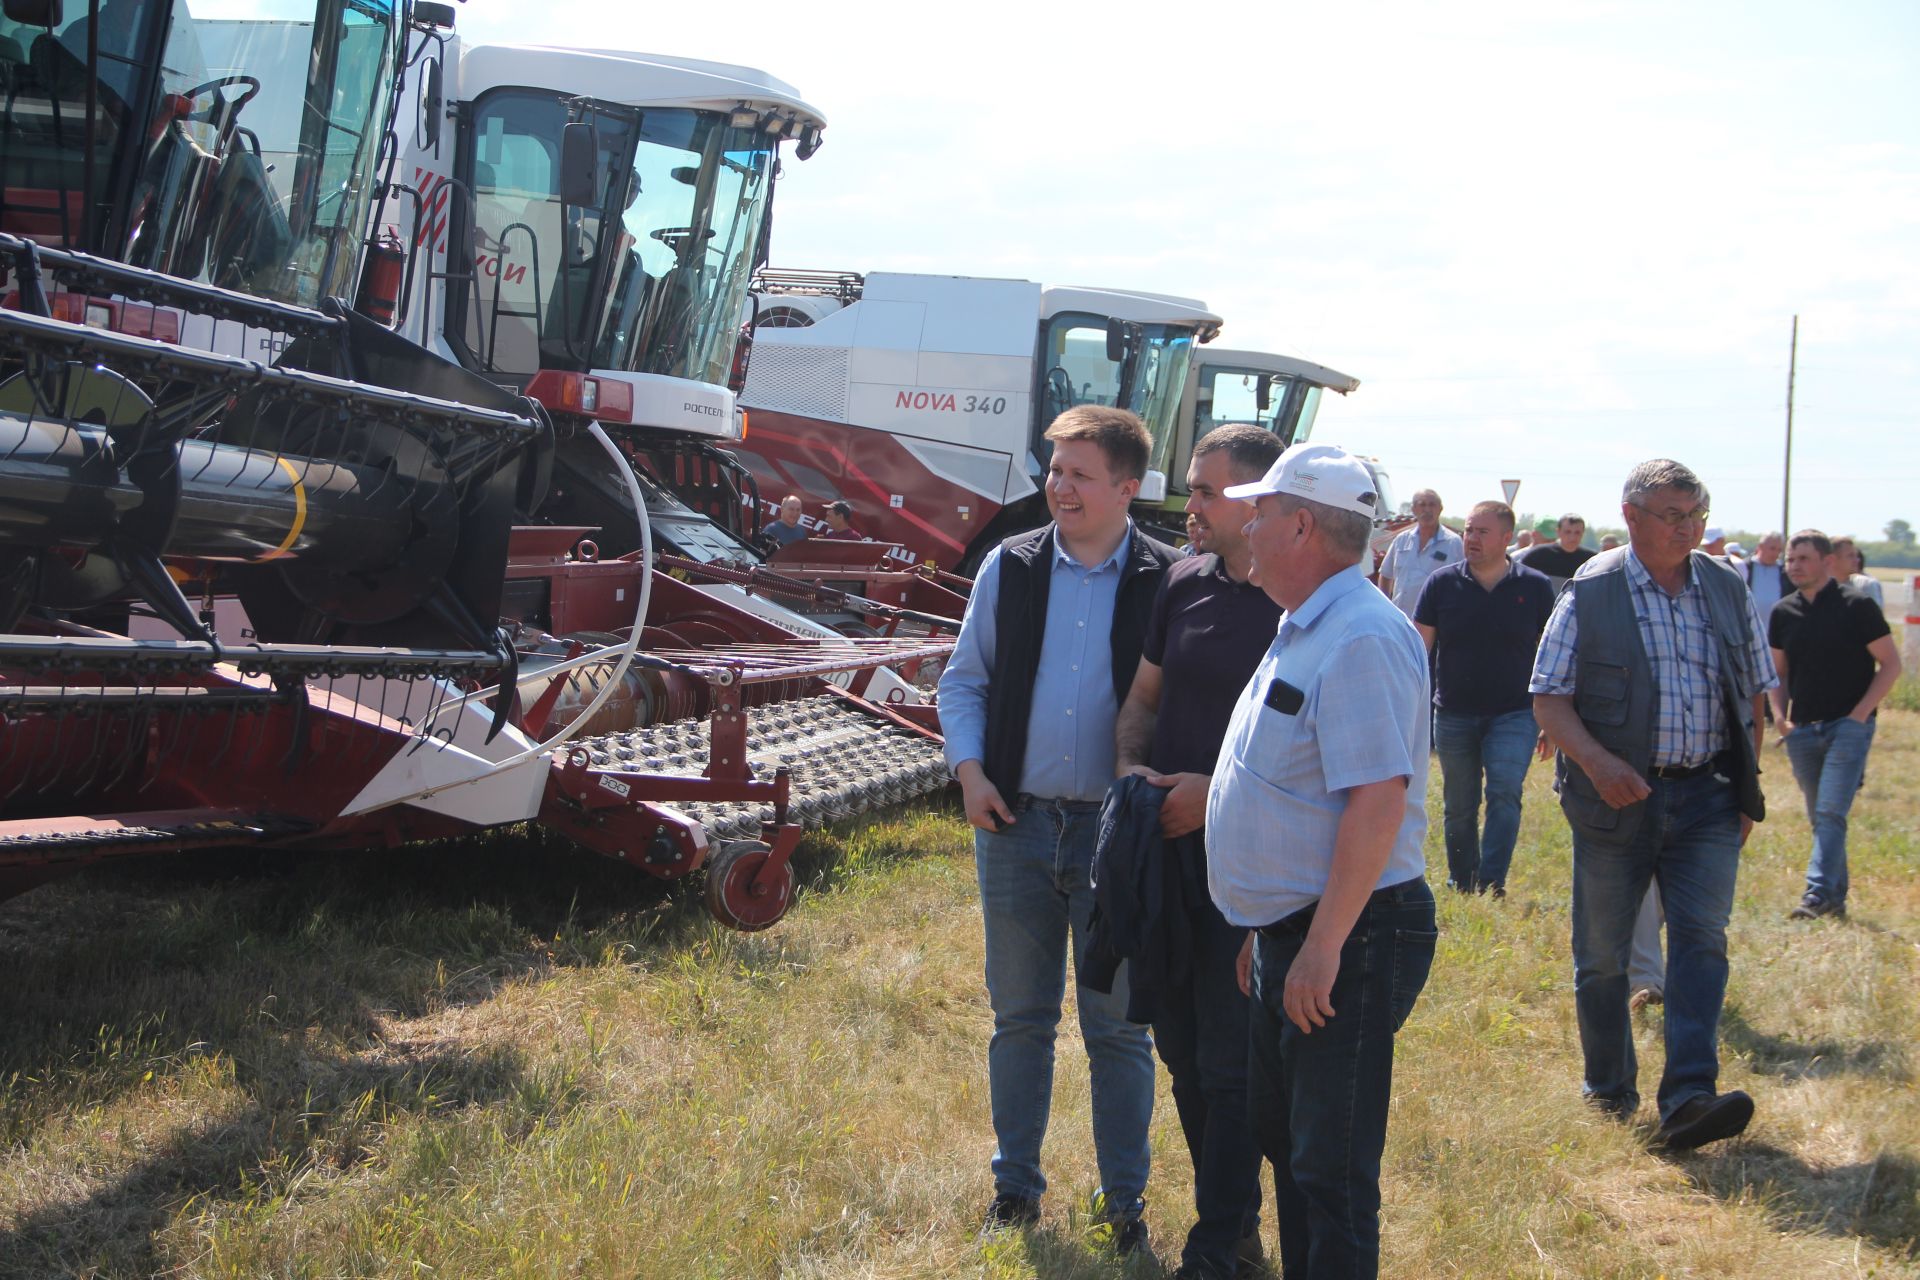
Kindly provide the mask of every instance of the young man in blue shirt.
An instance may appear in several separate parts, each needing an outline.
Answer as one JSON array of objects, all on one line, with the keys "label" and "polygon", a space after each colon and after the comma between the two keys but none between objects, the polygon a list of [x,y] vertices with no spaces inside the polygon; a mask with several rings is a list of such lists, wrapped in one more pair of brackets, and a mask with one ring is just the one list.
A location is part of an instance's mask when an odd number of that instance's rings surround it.
[{"label": "young man in blue shirt", "polygon": [[[996,1192],[985,1214],[984,1229],[997,1230],[1037,1223],[1046,1182],[1039,1161],[1050,1108],[1055,1032],[1063,1001],[1069,940],[1084,936],[1094,906],[1090,874],[1101,801],[1115,773],[1115,715],[1137,667],[1153,597],[1176,553],[1135,530],[1127,512],[1145,474],[1150,440],[1138,418],[1124,410],[1081,405],[1059,416],[1045,434],[1054,443],[1044,488],[1053,523],[1006,540],[982,562],[955,650],[940,681],[940,710],[949,766],[962,787],[967,818],[974,827],[985,933],[986,980],[995,1023],[988,1053],[991,1111],[998,1147],[992,1163]],[[1092,1075],[1094,1144],[1102,1185],[1097,1199],[1122,1254],[1142,1248],[1154,1066],[1147,1029],[1127,1021],[1128,989],[1124,967],[1108,994],[1079,985],[1075,996]]]}]

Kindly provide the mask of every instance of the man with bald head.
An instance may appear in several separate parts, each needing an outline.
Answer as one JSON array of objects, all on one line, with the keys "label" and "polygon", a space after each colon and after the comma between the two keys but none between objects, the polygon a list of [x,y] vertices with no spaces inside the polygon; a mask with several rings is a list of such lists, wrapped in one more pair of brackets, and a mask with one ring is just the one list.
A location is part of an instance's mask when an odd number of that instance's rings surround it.
[{"label": "man with bald head", "polygon": [[1753,557],[1734,563],[1734,567],[1748,586],[1759,614],[1764,619],[1769,618],[1773,606],[1794,590],[1787,574],[1783,558],[1786,546],[1785,536],[1780,531],[1770,531],[1759,539]]},{"label": "man with bald head", "polygon": [[1442,504],[1440,496],[1433,489],[1422,489],[1414,495],[1411,503],[1417,524],[1397,535],[1391,543],[1379,568],[1378,577],[1380,588],[1403,614],[1411,618],[1425,582],[1435,570],[1465,560],[1465,551],[1460,537],[1440,523]]}]

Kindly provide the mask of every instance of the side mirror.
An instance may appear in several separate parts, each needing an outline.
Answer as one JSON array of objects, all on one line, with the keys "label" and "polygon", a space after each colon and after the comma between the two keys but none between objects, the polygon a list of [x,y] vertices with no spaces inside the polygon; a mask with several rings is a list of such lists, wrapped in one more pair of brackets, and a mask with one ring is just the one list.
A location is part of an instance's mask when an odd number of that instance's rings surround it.
[{"label": "side mirror", "polygon": [[455,25],[455,10],[452,4],[435,2],[435,0],[417,0],[413,9],[413,23],[418,28],[452,30]]},{"label": "side mirror", "polygon": [[62,0],[4,0],[4,13],[7,18],[20,24],[50,29],[64,23],[64,6]]},{"label": "side mirror", "polygon": [[1271,397],[1272,379],[1271,375],[1262,374],[1257,377],[1256,390],[1256,401],[1257,409],[1264,414],[1271,406]]},{"label": "side mirror", "polygon": [[1109,319],[1107,323],[1106,338],[1106,357],[1108,361],[1117,364],[1123,362],[1127,353],[1127,326],[1125,322],[1117,319]]},{"label": "side mirror", "polygon": [[437,149],[444,112],[442,66],[438,57],[426,61],[421,99],[422,105],[422,134],[429,149]]},{"label": "side mirror", "polygon": [[592,125],[585,122],[574,122],[564,125],[560,159],[559,185],[561,201],[570,206],[587,208],[596,207],[599,201],[598,149]]},{"label": "side mirror", "polygon": [[1149,469],[1145,474],[1136,501],[1152,504],[1162,503],[1167,496],[1168,482],[1166,474],[1162,471]]}]

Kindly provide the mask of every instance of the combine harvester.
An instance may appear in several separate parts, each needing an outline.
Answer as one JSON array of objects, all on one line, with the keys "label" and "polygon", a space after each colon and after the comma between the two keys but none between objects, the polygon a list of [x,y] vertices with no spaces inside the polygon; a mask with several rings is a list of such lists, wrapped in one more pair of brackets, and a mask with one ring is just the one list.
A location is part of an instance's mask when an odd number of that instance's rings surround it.
[{"label": "combine harvester", "polygon": [[[1048,452],[1041,435],[1056,416],[1077,404],[1119,405],[1138,413],[1156,441],[1172,441],[1195,347],[1216,337],[1222,321],[1197,300],[1112,290],[1046,287],[1028,281],[893,273],[868,274],[764,270],[756,277],[755,336],[742,401],[750,422],[746,440],[733,449],[756,475],[762,498],[772,505],[787,492],[803,494],[813,507],[841,498],[853,505],[857,526],[908,563],[931,562],[969,575],[1001,538],[1047,521],[1041,485]],[[1164,460],[1154,461],[1142,499],[1157,505],[1165,496]],[[809,539],[776,559],[814,553]]]},{"label": "combine harvester", "polygon": [[0,504],[0,890],[15,892],[110,856],[226,845],[329,851],[449,836],[533,820],[663,879],[707,867],[707,903],[731,926],[765,928],[786,910],[800,828],[935,790],[946,780],[927,709],[889,710],[857,696],[878,668],[944,658],[949,639],[813,640],[650,569],[640,487],[604,433],[583,429],[627,484],[643,554],[601,563],[570,529],[512,537],[515,512],[538,508],[554,463],[554,425],[538,404],[414,345],[336,300],[352,292],[377,313],[392,256],[365,253],[365,228],[398,74],[444,33],[445,11],[375,0],[319,0],[308,23],[194,24],[179,4],[146,3],[131,26],[107,26],[94,3],[69,16],[57,0],[7,0],[0,41],[7,96],[0,128]]},{"label": "combine harvester", "polygon": [[750,276],[765,258],[782,143],[805,161],[820,147],[825,119],[790,86],[751,68],[632,52],[465,43],[443,28],[421,49],[421,71],[400,111],[402,140],[392,199],[380,213],[377,241],[397,330],[493,382],[519,391],[546,407],[557,429],[553,482],[533,519],[594,530],[602,548],[629,553],[642,542],[625,480],[590,434],[597,422],[634,467],[663,564],[718,596],[802,632],[829,627],[869,634],[907,622],[924,632],[958,616],[965,601],[932,575],[906,573],[879,548],[837,547],[777,575],[758,568],[755,478],[730,451],[742,431],[734,397],[744,375]]},{"label": "combine harvester", "polygon": [[[1047,520],[1039,484],[1044,468],[1043,431],[1056,415],[1077,404],[1124,405],[1140,415],[1154,441],[1136,519],[1156,535],[1174,542],[1183,536],[1187,470],[1196,439],[1227,422],[1257,425],[1292,443],[1310,433],[1324,392],[1351,393],[1359,380],[1311,362],[1268,353],[1194,348],[1217,334],[1221,322],[1194,299],[1113,291],[1045,288],[1026,282],[912,275],[762,271],[756,282],[759,297],[753,361],[741,399],[751,418],[750,438],[734,449],[754,471],[767,501],[792,491],[816,505],[843,498],[855,506],[862,531],[902,547],[897,556],[973,569],[997,541]],[[1382,528],[1397,515],[1384,468],[1370,462],[1380,486]],[[775,559],[818,554],[809,538]]]}]

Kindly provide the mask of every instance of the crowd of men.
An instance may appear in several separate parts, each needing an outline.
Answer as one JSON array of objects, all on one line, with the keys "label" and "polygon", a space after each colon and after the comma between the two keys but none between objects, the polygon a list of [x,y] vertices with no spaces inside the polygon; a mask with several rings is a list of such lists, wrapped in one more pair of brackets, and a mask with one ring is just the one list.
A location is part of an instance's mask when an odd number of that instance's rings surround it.
[{"label": "crowd of men", "polygon": [[1176,1277],[1260,1274],[1263,1163],[1270,1167],[1280,1260],[1286,1276],[1374,1276],[1379,1270],[1380,1165],[1391,1097],[1394,1037],[1427,984],[1438,932],[1423,856],[1429,754],[1441,760],[1447,883],[1459,892],[1505,893],[1529,762],[1550,755],[1573,843],[1572,942],[1585,1097],[1621,1121],[1639,1107],[1627,974],[1636,924],[1657,887],[1670,942],[1662,973],[1666,1045],[1656,1145],[1682,1151],[1741,1133],[1754,1111],[1746,1093],[1718,1090],[1718,1021],[1728,975],[1726,936],[1740,847],[1765,810],[1757,778],[1769,701],[1815,830],[1802,917],[1841,914],[1847,901],[1846,814],[1863,772],[1876,707],[1900,672],[1887,626],[1817,530],[1770,538],[1738,565],[1705,552],[1708,489],[1687,467],[1662,459],[1633,468],[1622,494],[1628,544],[1592,552],[1580,516],[1564,516],[1553,540],[1519,548],[1508,504],[1478,502],[1456,535],[1429,490],[1369,581],[1376,498],[1368,468],[1331,445],[1291,447],[1252,426],[1216,429],[1193,449],[1185,556],[1136,529],[1127,513],[1145,475],[1150,440],[1131,413],[1082,405],[1054,421],[1045,492],[1053,523],[1003,542],[984,561],[939,692],[948,754],[974,834],[993,1032],[987,1055],[995,1189],[982,1230],[1014,1230],[1039,1221],[1056,1036],[1070,963],[1090,1073],[1098,1213],[1122,1255],[1148,1248],[1144,1212],[1156,1051],[1166,1067],[1193,1174],[1195,1213]]}]

